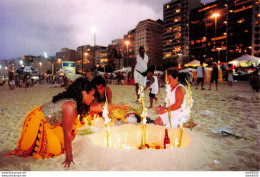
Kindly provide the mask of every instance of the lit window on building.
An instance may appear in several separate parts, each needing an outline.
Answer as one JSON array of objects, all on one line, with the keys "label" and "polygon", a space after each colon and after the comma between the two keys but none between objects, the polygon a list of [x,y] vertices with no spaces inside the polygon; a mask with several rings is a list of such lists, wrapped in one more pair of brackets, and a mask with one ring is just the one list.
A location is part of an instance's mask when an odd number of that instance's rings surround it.
[{"label": "lit window on building", "polygon": [[170,5],[167,5],[166,8],[170,8]]},{"label": "lit window on building", "polygon": [[236,22],[238,23],[242,23],[246,20],[243,18],[241,19],[240,19]]}]

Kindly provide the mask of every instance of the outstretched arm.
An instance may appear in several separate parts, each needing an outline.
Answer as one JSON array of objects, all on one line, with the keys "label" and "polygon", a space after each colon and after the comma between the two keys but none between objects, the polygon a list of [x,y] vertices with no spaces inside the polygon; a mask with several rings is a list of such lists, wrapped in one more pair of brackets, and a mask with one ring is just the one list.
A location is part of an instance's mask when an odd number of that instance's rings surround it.
[{"label": "outstretched arm", "polygon": [[70,167],[70,164],[73,163],[72,148],[72,143],[71,145],[72,137],[71,135],[72,131],[72,126],[77,116],[77,111],[76,106],[73,102],[67,101],[62,105],[63,115],[63,120],[62,125],[64,136],[64,146],[66,154],[66,158],[64,162],[61,164],[64,164],[64,167]]},{"label": "outstretched arm", "polygon": [[[91,112],[95,112],[102,113],[103,112],[103,108],[104,104],[101,104],[97,103],[95,104],[91,104],[90,106],[90,110]],[[131,106],[125,105],[115,105],[109,104],[108,107],[108,111],[110,111],[116,109],[121,109],[126,110]]]},{"label": "outstretched arm", "polygon": [[153,84],[155,80],[154,77],[151,77],[150,82],[145,88],[144,91],[148,88]]}]

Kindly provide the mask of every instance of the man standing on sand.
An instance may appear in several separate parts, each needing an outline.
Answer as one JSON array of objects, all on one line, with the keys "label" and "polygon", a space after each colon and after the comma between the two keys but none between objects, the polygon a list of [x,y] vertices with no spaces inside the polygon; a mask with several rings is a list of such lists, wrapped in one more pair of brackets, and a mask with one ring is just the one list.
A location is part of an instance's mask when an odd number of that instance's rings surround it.
[{"label": "man standing on sand", "polygon": [[132,66],[132,78],[134,78],[136,87],[135,89],[137,97],[137,101],[139,98],[138,92],[139,88],[139,81],[140,79],[141,86],[145,87],[146,86],[146,82],[147,70],[149,66],[150,68],[150,62],[148,57],[145,53],[144,47],[141,46],[139,49],[139,54],[135,59]]},{"label": "man standing on sand", "polygon": [[203,61],[200,61],[200,66],[197,67],[197,84],[196,89],[198,89],[198,85],[200,84],[201,81],[201,90],[205,90],[205,88],[203,88],[204,82],[204,72]]},{"label": "man standing on sand", "polygon": [[215,62],[212,63],[213,67],[211,77],[209,90],[211,90],[211,84],[215,82],[216,86],[216,90],[218,90],[218,70],[217,63]]}]

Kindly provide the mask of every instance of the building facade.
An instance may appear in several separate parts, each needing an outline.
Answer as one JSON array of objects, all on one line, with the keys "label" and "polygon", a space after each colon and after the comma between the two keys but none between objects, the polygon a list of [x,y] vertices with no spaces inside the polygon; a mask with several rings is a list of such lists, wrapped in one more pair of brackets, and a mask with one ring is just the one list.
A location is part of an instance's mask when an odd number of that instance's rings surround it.
[{"label": "building facade", "polygon": [[92,46],[88,45],[85,45],[77,47],[77,52],[76,67],[76,71],[79,73],[85,73],[91,70],[95,65],[95,48]]},{"label": "building facade", "polygon": [[253,27],[252,28],[252,55],[259,57],[260,57],[260,0],[254,0],[254,5],[253,9],[252,22]]},{"label": "building facade", "polygon": [[236,0],[230,1],[224,0],[220,0],[207,4],[203,4],[198,8],[191,10],[190,17],[190,59],[194,59],[203,60],[207,62],[227,62],[237,58],[245,54],[253,55],[257,54],[257,39],[259,32],[259,28],[257,28],[259,21],[257,18],[257,12],[253,11],[259,9],[259,1],[249,0]]},{"label": "building facade", "polygon": [[132,66],[136,54],[135,53],[135,29],[128,31],[128,34],[124,35],[124,43],[125,43],[123,55],[124,61],[124,67],[127,67]]},{"label": "building facade", "polygon": [[163,33],[163,56],[164,62],[168,62],[174,64],[172,65],[176,65],[180,64],[183,65],[189,61],[189,11],[194,8],[199,7],[200,3],[200,0],[173,0],[163,5],[164,30]]},{"label": "building facade", "polygon": [[55,66],[59,67],[56,69],[59,70],[61,69],[61,65],[63,61],[71,61],[76,62],[76,51],[71,49],[66,48],[62,48],[61,51],[57,52],[55,57],[56,59],[56,61],[54,61],[58,64]]},{"label": "building facade", "polygon": [[113,65],[112,66],[114,71],[115,70],[122,69],[124,66],[124,61],[123,57],[124,51],[124,46],[125,44],[123,39],[119,38],[120,39],[116,39],[112,40],[112,44],[110,44],[108,48],[109,48],[108,53],[108,59],[110,64],[109,66]]},{"label": "building facade", "polygon": [[159,66],[162,64],[161,60],[162,62],[163,33],[163,23],[160,19],[156,21],[149,19],[139,22],[135,29],[135,30],[134,51],[135,55],[139,55],[139,48],[140,46],[144,47],[145,50],[150,60],[152,65]]},{"label": "building facade", "polygon": [[105,68],[108,64],[108,48],[103,46],[95,46],[95,65],[98,69],[98,67]]},{"label": "building facade", "polygon": [[190,27],[189,31],[190,37],[190,60],[195,60],[193,59],[208,61],[206,62],[219,61],[217,60],[225,61],[224,54],[227,50],[227,36],[228,36],[227,32],[228,18],[227,14],[228,10],[228,4],[224,1],[217,1],[212,3],[206,4],[202,4],[201,7],[191,10],[190,15]]}]

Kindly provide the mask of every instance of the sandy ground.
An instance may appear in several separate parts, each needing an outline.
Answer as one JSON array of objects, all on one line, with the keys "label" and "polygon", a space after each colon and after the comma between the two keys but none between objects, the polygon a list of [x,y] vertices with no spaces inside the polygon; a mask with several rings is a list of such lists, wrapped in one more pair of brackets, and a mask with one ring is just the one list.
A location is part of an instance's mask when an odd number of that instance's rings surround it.
[{"label": "sandy ground", "polygon": [[[260,170],[260,164],[260,94],[252,90],[248,82],[243,82],[236,82],[232,88],[228,87],[226,82],[219,84],[219,91],[215,90],[214,84],[211,91],[192,88],[194,103],[192,112],[195,121],[198,125],[191,131],[186,128],[186,133],[190,136],[191,142],[188,147],[163,150],[148,149],[142,150],[125,150],[112,148],[108,148],[99,145],[95,142],[101,136],[102,132],[84,136],[77,135],[73,143],[73,150],[75,165],[68,169],[64,169],[61,165],[65,157],[64,155],[50,159],[34,159],[30,157],[24,158],[14,156],[2,157],[8,152],[16,148],[24,118],[30,110],[39,105],[50,100],[56,94],[64,90],[64,88],[53,88],[48,84],[39,84],[29,88],[25,92],[25,88],[17,88],[14,90],[9,90],[7,86],[0,87],[0,152],[0,171],[10,170],[25,171],[128,171],[237,171]],[[136,107],[136,98],[134,90],[134,86],[114,85],[110,85],[113,93],[113,98],[112,102],[115,104],[128,104]],[[236,139],[230,136],[223,136],[212,133],[211,129],[223,126],[232,127],[237,135],[254,138],[256,141],[252,142],[248,140],[240,139]],[[160,99],[158,104],[163,104],[165,93],[164,87],[160,91],[158,95]],[[159,116],[150,108],[147,116],[153,119]],[[149,105],[148,90],[145,97],[147,108]],[[214,113],[210,115],[202,115],[205,110]],[[206,83],[205,88],[210,86]]]}]

